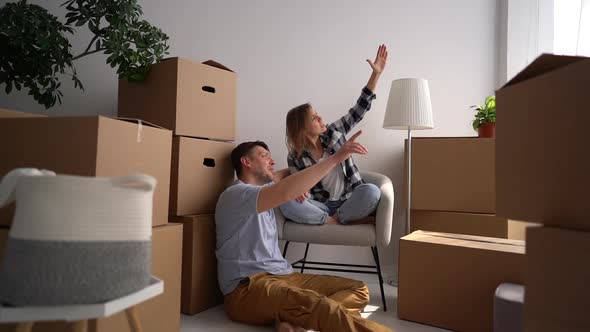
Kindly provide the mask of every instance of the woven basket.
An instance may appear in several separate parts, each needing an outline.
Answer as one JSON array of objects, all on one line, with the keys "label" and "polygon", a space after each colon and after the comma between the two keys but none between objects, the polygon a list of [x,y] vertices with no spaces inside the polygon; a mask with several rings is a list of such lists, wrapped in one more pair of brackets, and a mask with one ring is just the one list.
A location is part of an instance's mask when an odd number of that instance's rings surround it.
[{"label": "woven basket", "polygon": [[51,172],[32,169],[16,169],[7,174],[0,184],[0,207],[16,199],[16,208],[0,273],[0,301],[12,305],[55,305],[100,303],[132,293],[148,286],[151,274],[151,243],[152,203],[156,180],[151,176],[140,174],[109,178],[56,175]]}]

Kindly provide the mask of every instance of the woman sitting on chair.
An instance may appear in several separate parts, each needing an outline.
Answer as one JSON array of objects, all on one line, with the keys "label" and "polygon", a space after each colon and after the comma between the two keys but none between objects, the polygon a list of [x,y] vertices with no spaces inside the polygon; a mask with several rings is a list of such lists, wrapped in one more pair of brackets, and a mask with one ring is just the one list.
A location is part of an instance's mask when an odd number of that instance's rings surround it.
[{"label": "woman sitting on chair", "polygon": [[[280,208],[285,217],[299,223],[318,225],[325,224],[353,224],[374,223],[375,219],[372,215],[377,207],[380,197],[380,189],[372,184],[364,183],[351,156],[335,168],[311,189],[311,197],[307,194],[284,204]],[[345,135],[359,122],[363,119],[366,112],[370,110],[371,103],[375,96],[374,92],[379,78],[386,64],[387,56],[387,50],[385,45],[380,45],[374,62],[367,59],[373,71],[366,86],[362,90],[361,95],[354,106],[343,117],[328,125],[324,123],[322,118],[309,103],[298,106],[289,111],[286,118],[288,154],[288,164],[291,174],[311,166],[335,153],[346,141]]]}]

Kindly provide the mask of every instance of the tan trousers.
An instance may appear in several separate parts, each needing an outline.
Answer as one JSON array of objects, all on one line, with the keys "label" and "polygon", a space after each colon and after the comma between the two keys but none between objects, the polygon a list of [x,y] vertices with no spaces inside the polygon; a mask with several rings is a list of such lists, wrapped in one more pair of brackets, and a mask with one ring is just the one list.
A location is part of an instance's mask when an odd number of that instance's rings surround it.
[{"label": "tan trousers", "polygon": [[365,307],[369,300],[369,291],[365,284],[359,281],[345,278],[331,276],[295,273],[281,276],[277,276],[266,273],[260,273],[250,277],[248,281],[243,282],[233,291],[225,297],[225,309],[230,319],[248,324],[265,325],[275,324],[280,321],[287,322],[296,326],[323,332],[338,331],[393,331],[388,328],[360,316],[359,311]]}]

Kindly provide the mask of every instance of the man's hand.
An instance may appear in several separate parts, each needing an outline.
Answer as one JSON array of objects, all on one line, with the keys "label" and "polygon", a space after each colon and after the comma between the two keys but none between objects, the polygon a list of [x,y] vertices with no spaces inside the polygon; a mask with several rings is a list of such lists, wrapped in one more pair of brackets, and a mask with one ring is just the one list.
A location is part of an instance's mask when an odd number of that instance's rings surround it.
[{"label": "man's hand", "polygon": [[359,135],[361,135],[362,131],[359,131],[353,135],[333,156],[339,161],[337,162],[341,162],[349,158],[353,153],[360,154],[367,154],[368,150],[361,144],[355,141]]},{"label": "man's hand", "polygon": [[374,73],[378,75],[381,74],[384,69],[386,65],[387,59],[387,55],[388,55],[386,46],[384,44],[379,46],[377,54],[374,62],[373,62],[369,59],[366,60],[370,65],[373,70],[373,74]]},{"label": "man's hand", "polygon": [[306,192],[306,193],[300,196],[295,199],[298,203],[303,203],[306,199],[310,197],[309,192]]}]

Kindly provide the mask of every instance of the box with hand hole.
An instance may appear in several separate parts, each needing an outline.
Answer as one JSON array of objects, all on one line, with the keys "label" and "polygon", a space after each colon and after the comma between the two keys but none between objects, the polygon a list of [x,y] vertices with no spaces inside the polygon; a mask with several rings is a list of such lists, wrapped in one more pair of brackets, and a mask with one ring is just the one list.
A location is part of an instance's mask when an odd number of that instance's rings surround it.
[{"label": "box with hand hole", "polygon": [[236,75],[232,70],[221,64],[211,60],[199,63],[187,59],[175,57],[163,60],[151,66],[149,75],[144,82],[134,83],[123,79],[119,80],[118,103],[118,116],[123,117],[129,117],[142,119],[174,131],[174,135],[215,139],[225,141],[235,141],[236,97]]},{"label": "box with hand hole", "polygon": [[234,173],[230,157],[234,144],[230,142],[225,142],[177,136],[173,138],[170,198],[170,216],[178,216],[214,213],[218,197],[232,182],[234,178]]}]

